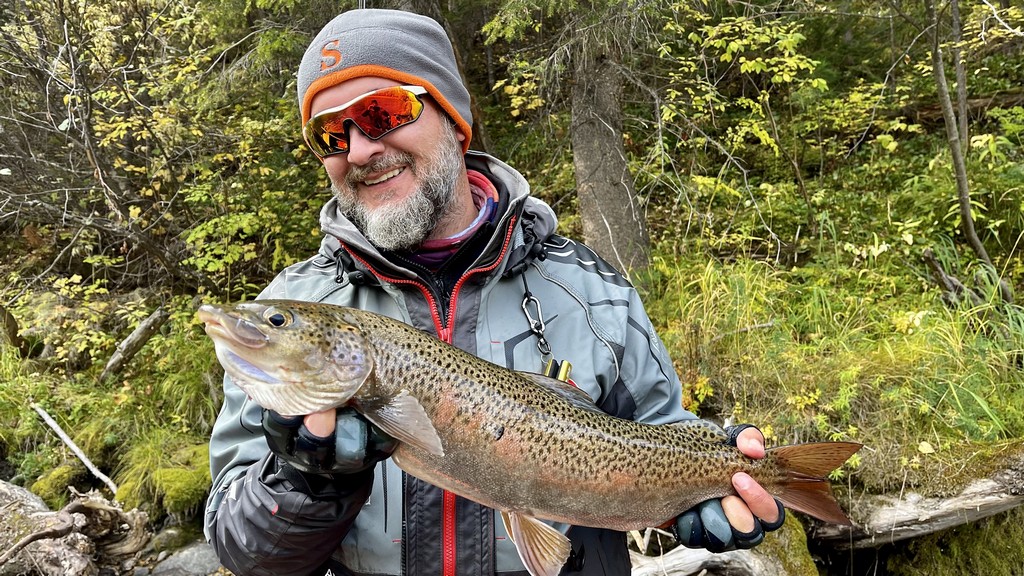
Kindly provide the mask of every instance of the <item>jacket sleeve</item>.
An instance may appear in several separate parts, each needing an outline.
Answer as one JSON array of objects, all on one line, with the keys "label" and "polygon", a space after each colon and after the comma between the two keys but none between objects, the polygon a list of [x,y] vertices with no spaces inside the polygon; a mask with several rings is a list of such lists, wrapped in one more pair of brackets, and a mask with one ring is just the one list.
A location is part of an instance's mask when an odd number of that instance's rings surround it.
[{"label": "jacket sleeve", "polygon": [[261,430],[260,411],[227,377],[225,383],[225,401],[213,431],[210,444],[211,472],[214,481],[205,516],[205,533],[222,564],[236,575],[306,576],[338,548],[371,490],[373,471],[335,478],[328,491],[312,491],[295,470],[279,465],[267,446]]},{"label": "jacket sleeve", "polygon": [[662,424],[697,418],[694,414],[684,409],[682,403],[682,385],[664,345],[658,336],[636,292],[631,290],[628,320],[624,336],[622,364],[620,378],[628,389],[635,403],[634,420],[654,424]]}]

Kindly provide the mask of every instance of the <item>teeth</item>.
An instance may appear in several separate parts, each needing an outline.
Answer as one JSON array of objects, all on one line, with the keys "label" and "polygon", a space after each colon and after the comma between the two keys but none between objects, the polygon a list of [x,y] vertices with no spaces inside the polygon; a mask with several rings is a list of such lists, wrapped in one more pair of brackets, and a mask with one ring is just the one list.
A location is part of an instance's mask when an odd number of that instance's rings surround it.
[{"label": "teeth", "polygon": [[375,179],[369,180],[365,180],[363,184],[370,185],[374,185],[383,182],[400,174],[402,170],[400,169],[396,169],[382,175],[381,177]]}]

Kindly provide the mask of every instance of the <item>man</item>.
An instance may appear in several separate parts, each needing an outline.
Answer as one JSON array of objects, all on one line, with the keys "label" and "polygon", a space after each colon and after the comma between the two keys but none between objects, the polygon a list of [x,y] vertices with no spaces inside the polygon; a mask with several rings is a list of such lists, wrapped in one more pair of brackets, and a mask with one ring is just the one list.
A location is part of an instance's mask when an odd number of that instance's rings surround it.
[{"label": "man", "polygon": [[[556,218],[549,207],[531,195],[521,174],[491,156],[468,151],[472,123],[469,94],[461,82],[450,43],[438,23],[416,14],[381,10],[353,10],[336,17],[315,38],[300,64],[297,87],[305,140],[328,172],[334,193],[320,214],[325,235],[318,255],[283,271],[260,296],[326,302],[362,308],[397,318],[487,360],[519,370],[536,372],[571,361],[574,381],[603,410],[620,417],[660,424],[695,417],[681,408],[681,386],[633,287],[588,248],[555,234]],[[206,514],[206,533],[223,564],[237,574],[306,575],[310,574],[523,575],[524,567],[495,512],[406,475],[387,459],[396,443],[348,408],[295,417],[265,412],[226,380],[224,405],[211,437],[212,490]],[[744,473],[733,481],[739,495],[709,502],[679,517],[675,527],[683,544],[717,550],[753,546],[782,523],[783,507]],[[573,551],[562,573],[626,575],[630,571],[624,535],[606,530],[565,526]],[[729,437],[747,456],[763,457],[763,438],[755,427],[735,427]],[[385,111],[394,122],[385,127],[370,118]]]}]

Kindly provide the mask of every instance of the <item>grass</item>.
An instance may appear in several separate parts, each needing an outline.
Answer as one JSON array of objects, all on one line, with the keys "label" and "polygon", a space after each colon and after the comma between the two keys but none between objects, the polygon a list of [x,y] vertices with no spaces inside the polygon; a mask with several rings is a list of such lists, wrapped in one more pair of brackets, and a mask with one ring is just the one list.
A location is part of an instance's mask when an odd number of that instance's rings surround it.
[{"label": "grass", "polygon": [[1018,333],[1006,327],[1020,321],[1019,310],[990,304],[949,309],[934,290],[891,263],[831,263],[832,269],[780,269],[748,259],[729,263],[682,258],[658,261],[646,281],[648,308],[682,376],[687,406],[705,417],[758,424],[772,443],[847,439],[865,443],[865,448],[842,470],[859,489],[875,493],[911,488],[930,495],[953,491],[999,464],[1024,431],[1024,377],[1018,368],[1023,354]]},{"label": "grass", "polygon": [[[42,404],[96,465],[120,486],[116,498],[128,506],[143,506],[154,520],[170,515],[178,521],[187,521],[199,511],[210,484],[206,446],[216,414],[220,382],[212,346],[194,323],[192,306],[187,299],[175,302],[173,318],[116,380],[102,383],[97,380],[103,362],[65,374],[63,366],[48,371],[42,362],[22,360],[14,349],[0,346],[0,440],[0,451],[15,472],[16,481],[44,492],[49,502],[59,503],[64,486],[58,486],[68,474],[57,477],[52,471],[81,469],[75,457],[45,426],[28,406],[32,400]],[[78,488],[101,487],[85,472],[72,476]]]}]

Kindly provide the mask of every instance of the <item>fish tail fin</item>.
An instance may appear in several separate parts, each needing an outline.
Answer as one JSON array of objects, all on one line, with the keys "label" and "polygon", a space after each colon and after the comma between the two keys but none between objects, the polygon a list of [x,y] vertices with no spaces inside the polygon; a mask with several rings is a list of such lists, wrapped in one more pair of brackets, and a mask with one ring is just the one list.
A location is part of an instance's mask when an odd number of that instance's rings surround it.
[{"label": "fish tail fin", "polygon": [[843,464],[851,456],[861,448],[862,444],[850,442],[822,442],[777,447],[768,451],[774,458],[782,470],[784,477],[775,495],[785,506],[827,522],[843,525],[852,525],[852,522],[836,501],[827,477],[829,473]]}]

